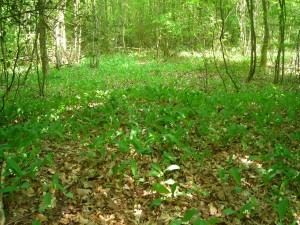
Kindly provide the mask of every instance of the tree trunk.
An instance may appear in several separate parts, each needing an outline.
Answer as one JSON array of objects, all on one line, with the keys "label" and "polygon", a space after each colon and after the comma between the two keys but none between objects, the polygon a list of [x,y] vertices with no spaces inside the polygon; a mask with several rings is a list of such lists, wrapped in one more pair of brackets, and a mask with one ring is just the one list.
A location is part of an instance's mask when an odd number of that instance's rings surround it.
[{"label": "tree trunk", "polygon": [[250,22],[251,32],[250,41],[251,39],[251,50],[250,67],[249,74],[247,80],[249,83],[253,78],[255,73],[256,67],[256,60],[257,62],[256,53],[256,36],[254,24],[254,7],[253,0],[246,0],[248,9]]},{"label": "tree trunk", "polygon": [[96,3],[100,3],[95,0],[93,0],[92,3],[92,12],[94,24],[94,29],[92,35],[92,43],[91,56],[90,67],[95,68],[99,65],[100,49],[100,38],[101,33],[100,26],[100,22],[98,12],[97,14],[98,10],[96,8],[99,4]]},{"label": "tree trunk", "polygon": [[[1,56],[2,60],[1,61],[2,65],[2,69],[1,73],[0,82],[1,86],[4,86],[6,90],[5,90],[3,95],[1,97],[1,105],[0,112],[4,111],[6,94],[8,93],[9,83],[9,77],[7,61],[6,46],[6,41],[5,36],[6,32],[5,27],[5,20],[1,19],[0,20],[0,38],[1,52]],[[3,10],[3,1],[1,0],[0,3],[0,13],[2,16]],[[3,219],[5,220],[4,213],[3,215]],[[3,76],[4,74],[4,78]]]},{"label": "tree trunk", "polygon": [[280,11],[279,20],[279,45],[277,55],[275,62],[275,66],[274,83],[278,83],[280,75],[281,75],[281,81],[279,82],[283,82],[284,72],[285,66],[284,68],[285,56],[285,48],[284,44],[285,40],[285,29],[286,15],[285,0],[279,0]]},{"label": "tree trunk", "polygon": [[39,83],[40,95],[43,96],[45,95],[44,91],[45,87],[46,77],[48,73],[48,69],[49,67],[48,63],[49,63],[47,51],[47,37],[46,30],[45,11],[45,4],[44,0],[38,0],[39,23],[38,26],[39,37],[40,51],[40,56],[42,67],[42,79],[39,79]]},{"label": "tree trunk", "polygon": [[300,78],[300,30],[299,28],[297,39],[297,50],[296,54],[295,69],[295,73],[298,77],[299,80]]},{"label": "tree trunk", "polygon": [[262,45],[261,54],[260,65],[261,69],[265,70],[267,63],[267,57],[269,42],[269,33],[268,16],[268,5],[267,7],[268,1],[266,0],[262,0],[263,13],[264,31],[263,41]]},{"label": "tree trunk", "polygon": [[225,50],[223,40],[225,36],[225,21],[227,17],[227,16],[224,15],[223,0],[220,0],[219,2],[219,6],[221,22],[221,32],[219,38],[219,40],[221,48],[222,57],[226,73],[231,81],[237,93],[238,91],[239,93],[239,88],[236,83],[228,69],[227,61],[225,55]]},{"label": "tree trunk", "polygon": [[60,26],[60,22],[61,16],[59,11],[59,14],[55,28],[55,52],[56,64],[56,68],[59,69],[60,69],[62,63],[61,52],[61,41]]},{"label": "tree trunk", "polygon": [[238,17],[239,22],[240,36],[242,52],[242,55],[246,55],[247,51],[247,25],[246,8],[246,4],[245,0],[243,0],[239,3],[238,10],[237,8],[239,15],[240,13],[239,19]]},{"label": "tree trunk", "polygon": [[78,63],[79,63],[81,55],[81,28],[79,16],[79,12],[80,0],[75,0],[74,3],[74,39],[73,55],[72,60]]}]

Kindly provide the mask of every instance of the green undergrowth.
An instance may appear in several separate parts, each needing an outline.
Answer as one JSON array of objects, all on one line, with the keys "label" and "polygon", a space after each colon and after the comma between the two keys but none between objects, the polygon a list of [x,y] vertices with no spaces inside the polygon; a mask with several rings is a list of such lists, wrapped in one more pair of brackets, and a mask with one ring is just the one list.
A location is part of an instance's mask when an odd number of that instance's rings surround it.
[{"label": "green undergrowth", "polygon": [[[225,92],[218,75],[211,64],[209,68],[208,85],[205,92],[205,68],[203,62],[198,62],[186,60],[181,63],[161,63],[151,59],[142,61],[135,57],[109,56],[102,58],[98,69],[90,69],[87,64],[71,67],[65,67],[58,71],[53,70],[47,81],[47,97],[39,98],[35,92],[34,79],[30,81],[29,86],[21,89],[21,94],[14,106],[9,106],[1,116],[0,141],[0,156],[6,161],[5,182],[2,186],[2,193],[7,194],[28,188],[38,169],[47,164],[51,166],[53,154],[59,154],[59,152],[45,152],[41,144],[45,139],[62,145],[69,142],[77,142],[86,147],[90,161],[108,160],[106,148],[116,148],[120,157],[125,157],[131,154],[132,149],[138,154],[154,155],[162,160],[158,163],[163,170],[173,165],[184,166],[187,160],[194,160],[205,167],[202,163],[205,158],[225,149],[230,156],[238,154],[249,156],[249,160],[262,163],[262,167],[257,169],[257,174],[260,178],[261,184],[269,186],[269,192],[264,200],[277,212],[278,217],[273,219],[280,223],[292,223],[299,207],[299,187],[300,155],[299,151],[300,133],[299,126],[300,104],[299,94],[295,90],[266,83],[263,87],[257,87],[255,82],[251,84],[242,83],[243,78],[237,78],[242,91],[235,93],[228,81],[229,93]],[[239,184],[241,167],[230,165],[226,168],[220,168],[219,175],[226,182],[227,173]],[[228,208],[223,216],[233,216],[242,219],[244,211],[254,209],[254,205],[249,204],[238,212]],[[182,218],[174,218],[173,224],[188,223],[198,212],[191,210]],[[138,169],[135,161],[130,161],[131,171],[136,177]],[[164,195],[166,191],[163,186],[153,185],[154,190]],[[213,224],[196,217],[193,224]],[[152,204],[162,204],[163,197]],[[54,187],[61,187],[55,178]],[[160,173],[156,166],[156,175]]]}]

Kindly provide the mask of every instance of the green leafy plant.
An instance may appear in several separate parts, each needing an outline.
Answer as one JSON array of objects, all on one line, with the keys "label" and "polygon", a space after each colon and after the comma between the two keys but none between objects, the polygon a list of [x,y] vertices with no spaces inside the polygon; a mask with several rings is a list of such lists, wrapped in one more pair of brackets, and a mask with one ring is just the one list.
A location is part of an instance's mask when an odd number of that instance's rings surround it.
[{"label": "green leafy plant", "polygon": [[182,219],[178,220],[173,220],[170,224],[170,225],[185,224],[201,225],[205,225],[216,224],[220,223],[223,221],[219,218],[213,218],[206,220],[202,219],[200,215],[199,217],[200,212],[196,209],[190,209],[188,210],[187,210]]}]

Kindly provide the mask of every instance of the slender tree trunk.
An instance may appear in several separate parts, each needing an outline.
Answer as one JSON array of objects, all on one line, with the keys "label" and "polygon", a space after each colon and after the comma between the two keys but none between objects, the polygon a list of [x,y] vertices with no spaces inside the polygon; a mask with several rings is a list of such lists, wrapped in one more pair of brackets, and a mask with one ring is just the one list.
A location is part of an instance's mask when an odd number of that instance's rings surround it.
[{"label": "slender tree trunk", "polygon": [[101,36],[100,27],[99,15],[98,15],[96,7],[99,5],[97,1],[95,0],[93,0],[92,3],[92,13],[94,21],[94,29],[92,35],[92,44],[90,67],[95,68],[99,65],[100,49],[100,34]]},{"label": "slender tree trunk", "polygon": [[[2,61],[3,72],[1,72],[1,83],[4,82],[7,89],[8,85],[8,77],[9,79],[8,70],[7,62],[6,45],[5,35],[6,33],[4,20],[0,20],[0,36],[1,50],[2,58],[1,63]],[[2,10],[2,8],[0,5],[0,9]],[[3,76],[4,73],[4,78]]]},{"label": "slender tree trunk", "polygon": [[[1,55],[2,61],[1,59],[2,67],[0,85],[5,87],[5,89],[6,89],[4,93],[1,97],[1,106],[0,111],[1,113],[4,109],[5,105],[5,99],[8,92],[9,84],[9,77],[7,61],[6,46],[6,41],[5,36],[6,32],[5,27],[5,20],[1,19],[0,22],[0,37],[1,51]],[[0,0],[0,13],[2,16],[3,8],[3,2],[4,1]],[[0,219],[3,219],[5,222],[5,217],[3,213],[3,218]]]},{"label": "slender tree trunk", "polygon": [[108,16],[109,12],[108,11],[108,4],[107,0],[103,0],[102,6],[101,8],[101,12],[100,12],[103,19],[102,18],[101,25],[102,23],[100,35],[103,37],[103,41],[101,44],[102,48],[104,51],[105,52],[110,52],[111,47],[110,44],[110,30],[109,21],[110,23]]},{"label": "slender tree trunk", "polygon": [[[213,54],[214,62],[217,72],[219,75],[221,79],[226,93],[227,93],[227,88],[224,77],[223,76],[220,70],[219,69],[218,64],[217,66],[217,61],[215,53],[215,47],[214,43],[215,35],[215,29],[213,29],[212,45],[212,50]],[[217,17],[217,14],[216,15]]]},{"label": "slender tree trunk", "polygon": [[300,30],[299,28],[297,39],[297,50],[296,54],[295,69],[295,74],[298,75],[298,79],[300,79]]},{"label": "slender tree trunk", "polygon": [[262,0],[263,14],[264,32],[263,41],[261,51],[260,68],[264,70],[265,70],[267,63],[267,57],[269,42],[269,33],[268,16],[268,0]]},{"label": "slender tree trunk", "polygon": [[122,31],[121,29],[122,39],[121,37],[122,41],[122,45],[124,52],[126,49],[126,42],[125,38],[126,28],[126,12],[127,12],[125,3],[127,2],[125,1],[120,1],[119,5],[119,9],[121,14],[121,27]]},{"label": "slender tree trunk", "polygon": [[48,69],[49,67],[48,63],[49,63],[48,59],[47,48],[47,35],[46,30],[45,11],[45,4],[44,0],[38,0],[39,21],[38,28],[39,36],[40,52],[40,56],[42,67],[42,79],[38,79],[40,80],[39,85],[41,97],[45,95],[45,87],[46,77],[48,73]]},{"label": "slender tree trunk", "polygon": [[247,43],[247,25],[246,8],[246,0],[241,0],[238,5],[237,10],[239,15],[238,19],[239,21],[240,35],[242,50],[242,54],[245,55],[246,55],[248,46]]},{"label": "slender tree trunk", "polygon": [[59,13],[55,28],[55,50],[56,64],[56,68],[59,69],[60,69],[62,63],[61,52],[61,34],[60,30],[61,16],[61,12],[59,12]]},{"label": "slender tree trunk", "polygon": [[[4,111],[6,98],[7,98],[9,93],[12,89],[14,85],[16,77],[17,77],[17,70],[19,62],[21,49],[20,39],[21,37],[21,32],[22,28],[21,27],[21,23],[17,23],[18,27],[15,40],[16,44],[15,55],[12,64],[13,64],[11,72],[11,76],[9,75],[10,73],[8,69],[7,59],[8,59],[6,51],[6,44],[5,35],[6,33],[4,21],[1,18],[0,23],[0,33],[1,45],[2,59],[3,71],[5,78],[5,89],[1,99],[2,101],[2,105],[0,108],[0,112]],[[1,4],[0,9],[0,16],[2,13],[3,8]],[[19,13],[18,16],[18,20],[21,21],[21,17]],[[20,74],[18,77],[18,86],[19,84]],[[20,11],[22,7],[21,5],[20,9]]]},{"label": "slender tree trunk", "polygon": [[76,62],[78,63],[80,61],[81,47],[81,29],[79,17],[79,12],[80,0],[74,0],[74,24],[75,22],[74,29],[74,44],[73,55],[72,59]]},{"label": "slender tree trunk", "polygon": [[223,0],[220,0],[219,8],[220,12],[221,22],[221,32],[219,38],[219,40],[221,48],[222,57],[226,73],[230,79],[237,93],[238,91],[239,93],[239,88],[236,83],[228,69],[227,62],[225,55],[225,50],[224,46],[223,41],[225,34],[225,18],[226,18],[224,14],[223,7]]},{"label": "slender tree trunk", "polygon": [[33,44],[32,51],[30,57],[29,65],[25,73],[25,74],[22,84],[24,85],[26,82],[28,78],[28,76],[31,70],[34,59],[35,53],[36,55],[37,47],[36,49],[37,45],[38,35],[36,32],[35,37]]},{"label": "slender tree trunk", "polygon": [[255,73],[256,67],[256,60],[257,62],[256,53],[256,36],[254,24],[254,7],[253,0],[246,0],[248,9],[250,22],[251,32],[251,39],[250,37],[251,43],[251,50],[250,67],[249,74],[247,80],[249,83],[253,78]]},{"label": "slender tree trunk", "polygon": [[279,20],[279,45],[277,55],[277,57],[275,61],[275,68],[274,83],[278,83],[279,81],[280,76],[281,74],[281,78],[280,82],[283,82],[285,66],[284,64],[285,60],[285,48],[284,44],[285,40],[285,29],[286,15],[285,0],[279,0],[280,11]]}]

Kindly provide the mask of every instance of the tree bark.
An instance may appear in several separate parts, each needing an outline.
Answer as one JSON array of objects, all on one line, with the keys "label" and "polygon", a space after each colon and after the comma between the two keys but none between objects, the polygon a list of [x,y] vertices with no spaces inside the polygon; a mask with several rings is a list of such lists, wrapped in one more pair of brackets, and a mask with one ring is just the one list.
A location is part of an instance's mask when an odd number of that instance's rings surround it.
[{"label": "tree bark", "polygon": [[268,16],[268,1],[266,0],[262,0],[263,14],[264,32],[263,41],[261,51],[260,68],[264,70],[265,70],[267,63],[267,57],[269,42],[269,33]]},{"label": "tree bark", "polygon": [[299,80],[300,78],[300,30],[299,28],[297,39],[297,50],[296,54],[295,69],[295,73],[298,77]]},{"label": "tree bark", "polygon": [[249,74],[247,80],[249,83],[253,78],[255,73],[256,67],[257,58],[256,57],[256,36],[254,24],[254,7],[253,0],[246,0],[248,9],[250,22],[251,32],[251,50],[250,67]]},{"label": "tree bark", "polygon": [[274,83],[279,83],[279,78],[281,74],[281,78],[280,82],[283,82],[285,66],[284,64],[285,60],[285,48],[284,44],[285,40],[285,29],[286,15],[285,0],[279,0],[280,11],[279,20],[279,45],[277,55],[275,62],[275,66]]},{"label": "tree bark", "polygon": [[47,37],[46,28],[45,9],[45,4],[44,0],[38,0],[38,5],[39,19],[38,28],[39,36],[40,56],[42,67],[42,79],[39,79],[40,82],[39,83],[40,95],[43,96],[45,95],[44,90],[45,92],[45,87],[46,77],[48,73],[49,67],[49,63],[47,49]]},{"label": "tree bark", "polygon": [[81,55],[81,28],[79,16],[79,12],[80,0],[75,0],[74,3],[74,39],[74,47],[73,51],[74,53],[73,57],[72,57],[75,62],[79,63]]},{"label": "tree bark", "polygon": [[227,61],[225,55],[225,50],[223,40],[225,37],[225,18],[226,18],[224,14],[223,7],[223,0],[220,0],[219,5],[220,14],[221,22],[221,32],[219,38],[219,40],[221,48],[222,57],[225,68],[226,73],[231,81],[237,93],[238,91],[239,93],[239,88],[236,83],[228,69]]},{"label": "tree bark", "polygon": [[247,25],[246,8],[246,4],[245,0],[241,0],[237,8],[238,14],[240,14],[238,18],[239,22],[240,36],[242,52],[242,55],[245,56],[247,52],[248,47],[247,44]]},{"label": "tree bark", "polygon": [[92,43],[91,56],[90,67],[95,68],[99,65],[100,49],[100,43],[101,33],[100,26],[101,26],[100,22],[101,22],[99,18],[98,11],[96,8],[99,4],[96,3],[100,3],[95,0],[93,0],[92,3],[92,15],[94,23],[94,29],[92,33]]}]

